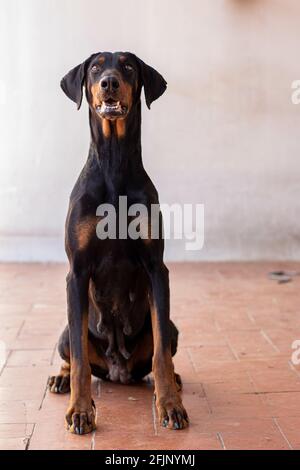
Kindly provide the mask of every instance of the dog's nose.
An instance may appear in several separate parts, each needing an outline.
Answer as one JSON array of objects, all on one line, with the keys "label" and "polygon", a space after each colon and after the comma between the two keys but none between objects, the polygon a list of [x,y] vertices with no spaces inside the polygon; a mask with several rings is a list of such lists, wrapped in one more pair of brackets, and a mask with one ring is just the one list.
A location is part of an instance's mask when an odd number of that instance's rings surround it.
[{"label": "dog's nose", "polygon": [[118,89],[120,85],[118,78],[114,76],[106,76],[102,78],[100,82],[101,89],[104,91],[114,91]]}]

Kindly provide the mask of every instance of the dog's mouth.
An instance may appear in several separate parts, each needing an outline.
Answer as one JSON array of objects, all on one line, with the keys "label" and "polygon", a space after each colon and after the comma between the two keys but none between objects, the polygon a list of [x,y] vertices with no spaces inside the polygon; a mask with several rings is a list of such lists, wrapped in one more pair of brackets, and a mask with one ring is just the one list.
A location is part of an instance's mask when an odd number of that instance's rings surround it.
[{"label": "dog's mouth", "polygon": [[102,101],[101,105],[96,106],[96,112],[103,118],[113,120],[121,117],[125,117],[128,111],[128,107],[125,105],[120,102],[122,101],[116,101],[111,98],[104,101]]}]

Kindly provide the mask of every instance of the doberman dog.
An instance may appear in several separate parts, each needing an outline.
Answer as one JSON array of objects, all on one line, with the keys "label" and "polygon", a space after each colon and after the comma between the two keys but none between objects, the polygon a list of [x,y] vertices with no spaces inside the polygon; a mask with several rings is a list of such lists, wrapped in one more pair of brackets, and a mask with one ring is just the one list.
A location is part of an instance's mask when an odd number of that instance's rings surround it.
[{"label": "doberman dog", "polygon": [[[156,70],[131,53],[126,52],[108,53],[95,53],[85,61],[71,70],[61,81],[62,90],[80,109],[84,86],[89,109],[91,140],[88,158],[71,194],[66,224],[65,245],[70,267],[67,279],[68,324],[59,339],[58,350],[64,362],[58,375],[49,378],[49,389],[55,393],[71,392],[69,405],[66,416],[66,427],[74,434],[84,434],[95,430],[95,406],[91,396],[91,374],[105,380],[124,383],[139,381],[153,370],[156,403],[160,424],[171,429],[182,429],[188,425],[188,417],[180,397],[181,383],[180,376],[175,374],[172,358],[177,348],[178,330],[169,318],[169,274],[163,260],[164,244],[161,215],[159,211],[159,237],[151,237],[149,220],[139,226],[145,235],[136,239],[121,237],[101,239],[97,236],[97,226],[101,217],[97,216],[97,209],[100,204],[112,204],[118,212],[118,201],[120,196],[127,196],[128,205],[139,203],[150,209],[151,205],[158,204],[158,193],[143,166],[141,151],[141,91],[143,86],[147,107],[166,91],[166,81]],[[132,219],[127,214],[126,225]]]}]

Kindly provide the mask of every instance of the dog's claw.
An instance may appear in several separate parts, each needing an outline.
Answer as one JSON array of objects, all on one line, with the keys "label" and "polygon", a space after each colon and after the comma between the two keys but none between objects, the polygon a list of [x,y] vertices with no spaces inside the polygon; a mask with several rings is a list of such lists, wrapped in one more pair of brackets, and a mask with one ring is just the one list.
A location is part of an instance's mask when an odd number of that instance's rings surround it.
[{"label": "dog's claw", "polygon": [[158,405],[158,410],[160,418],[160,422],[163,427],[168,427],[169,429],[178,430],[186,428],[189,424],[187,414],[181,402],[176,400],[178,402],[171,405],[170,402],[166,404],[161,403],[159,407]]},{"label": "dog's claw", "polygon": [[95,417],[96,415],[95,408],[95,404],[91,403],[92,407],[87,407],[86,411],[82,411],[83,406],[80,411],[76,411],[75,407],[70,407],[66,415],[66,429],[75,434],[80,435],[86,434],[91,432],[96,429]]},{"label": "dog's claw", "polygon": [[61,394],[68,393],[70,390],[70,374],[67,372],[63,373],[61,373],[55,376],[50,376],[48,380],[48,389],[49,387],[50,392],[55,393]]}]

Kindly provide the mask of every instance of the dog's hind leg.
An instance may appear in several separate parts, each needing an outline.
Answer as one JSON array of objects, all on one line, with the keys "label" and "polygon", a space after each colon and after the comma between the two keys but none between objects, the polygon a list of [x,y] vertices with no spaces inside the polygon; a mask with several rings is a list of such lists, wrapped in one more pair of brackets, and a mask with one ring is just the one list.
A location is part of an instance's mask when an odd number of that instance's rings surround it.
[{"label": "dog's hind leg", "polygon": [[[153,345],[153,339],[152,328],[150,324],[150,328],[142,335],[133,352],[128,362],[128,368],[134,380],[140,380],[147,375],[151,373],[152,369]],[[178,331],[174,323],[170,320],[171,351],[172,356],[176,355],[178,340]],[[182,390],[182,383],[180,375],[174,372],[175,381],[178,392]]]},{"label": "dog's hind leg", "polygon": [[[51,392],[61,394],[70,392],[70,372],[71,368],[70,363],[70,354],[69,331],[68,325],[66,326],[59,339],[58,347],[58,351],[63,361],[60,371],[57,375],[50,376],[48,380],[48,387]],[[104,353],[102,356],[96,348],[93,341],[89,337],[88,346],[88,350],[89,360],[93,375],[100,378],[105,379],[108,373],[108,366]]]},{"label": "dog's hind leg", "polygon": [[132,352],[131,356],[127,362],[127,367],[129,372],[131,376],[134,381],[140,381],[142,378],[151,373],[152,369],[153,343],[153,339],[151,325],[149,330],[148,328],[140,337]]},{"label": "dog's hind leg", "polygon": [[66,362],[64,362],[61,367],[59,374],[55,376],[50,376],[48,382],[49,389],[52,393],[56,393],[60,394],[69,393],[70,391],[70,364]]},{"label": "dog's hind leg", "polygon": [[[179,333],[177,328],[174,323],[170,320],[170,327],[171,347],[171,355],[173,356],[177,353],[178,337]],[[182,381],[180,376],[178,373],[174,372],[175,380],[176,387],[178,391],[182,391]]]},{"label": "dog's hind leg", "polygon": [[61,367],[59,374],[54,376],[50,376],[48,380],[48,385],[49,389],[52,393],[56,393],[61,394],[70,392],[70,355],[69,334],[69,330],[67,325],[59,338],[58,347],[58,351],[60,355],[64,361]]}]

